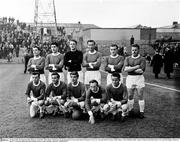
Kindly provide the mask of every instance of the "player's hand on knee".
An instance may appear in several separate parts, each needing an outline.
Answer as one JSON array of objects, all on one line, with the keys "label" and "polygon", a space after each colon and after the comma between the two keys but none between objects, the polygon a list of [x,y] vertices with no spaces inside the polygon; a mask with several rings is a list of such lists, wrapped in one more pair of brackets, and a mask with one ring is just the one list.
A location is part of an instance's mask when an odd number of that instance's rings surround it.
[{"label": "player's hand on knee", "polygon": [[30,104],[34,101],[29,97],[27,97],[27,103]]},{"label": "player's hand on knee", "polygon": [[121,107],[121,102],[119,101],[117,101],[116,104],[118,108]]},{"label": "player's hand on knee", "polygon": [[108,112],[110,113],[116,110],[117,109],[117,105],[114,103],[112,103]]},{"label": "player's hand on knee", "polygon": [[78,103],[78,99],[74,98],[73,102],[74,101],[76,103]]}]

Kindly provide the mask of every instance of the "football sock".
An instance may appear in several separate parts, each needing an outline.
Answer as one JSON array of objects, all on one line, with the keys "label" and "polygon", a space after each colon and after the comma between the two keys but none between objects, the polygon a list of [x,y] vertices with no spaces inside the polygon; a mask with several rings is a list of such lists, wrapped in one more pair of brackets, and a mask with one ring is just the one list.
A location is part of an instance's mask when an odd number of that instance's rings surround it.
[{"label": "football sock", "polygon": [[40,111],[41,114],[43,111],[43,107],[39,107]]},{"label": "football sock", "polygon": [[144,100],[139,100],[139,102],[140,112],[144,112],[145,102]]}]

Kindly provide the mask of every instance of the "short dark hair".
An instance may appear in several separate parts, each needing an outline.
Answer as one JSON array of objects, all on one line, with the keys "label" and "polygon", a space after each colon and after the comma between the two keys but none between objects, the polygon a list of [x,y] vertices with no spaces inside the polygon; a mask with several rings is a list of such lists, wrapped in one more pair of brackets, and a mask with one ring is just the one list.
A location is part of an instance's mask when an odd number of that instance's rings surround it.
[{"label": "short dark hair", "polygon": [[90,42],[93,42],[95,46],[95,44],[96,44],[94,40],[89,40],[88,39],[87,44]]},{"label": "short dark hair", "polygon": [[32,48],[36,48],[40,51],[41,51],[40,47],[36,45]]},{"label": "short dark hair", "polygon": [[137,44],[132,44],[132,47],[138,47],[136,48],[140,49],[140,46]]},{"label": "short dark hair", "polygon": [[51,76],[56,75],[59,80],[60,76],[57,72],[53,72],[51,75]]},{"label": "short dark hair", "polygon": [[77,75],[75,76],[79,77],[79,75],[77,71],[74,71],[69,74],[71,75]]},{"label": "short dark hair", "polygon": [[40,77],[40,73],[38,72],[32,72],[32,75],[38,75],[38,77]]},{"label": "short dark hair", "polygon": [[116,47],[118,50],[118,45],[116,44],[111,44],[110,48],[111,47]]},{"label": "short dark hair", "polygon": [[68,42],[72,42],[71,41],[76,43],[77,46],[77,41],[74,39],[72,39]]},{"label": "short dark hair", "polygon": [[111,76],[119,78],[119,80],[121,76],[120,75],[118,72],[115,72],[111,74],[113,75]]},{"label": "short dark hair", "polygon": [[94,78],[93,80],[91,80],[90,79],[89,84],[94,83],[96,83],[98,87],[98,80],[97,82]]},{"label": "short dark hair", "polygon": [[54,45],[58,47],[58,43],[56,42],[52,42],[51,45]]}]

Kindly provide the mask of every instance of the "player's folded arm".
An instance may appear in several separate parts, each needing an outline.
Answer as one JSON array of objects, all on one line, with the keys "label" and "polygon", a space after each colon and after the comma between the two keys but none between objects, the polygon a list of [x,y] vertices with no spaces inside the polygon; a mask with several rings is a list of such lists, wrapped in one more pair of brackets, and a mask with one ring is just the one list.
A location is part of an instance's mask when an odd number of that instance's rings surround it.
[{"label": "player's folded arm", "polygon": [[90,67],[88,62],[87,61],[87,54],[85,53],[83,57],[83,61],[82,66],[85,67]]},{"label": "player's folded arm", "polygon": [[41,65],[36,65],[36,67],[39,71],[40,70],[44,69],[45,65],[44,63],[39,64]]},{"label": "player's folded arm", "polygon": [[140,65],[140,67],[143,71],[144,73],[146,66],[146,62],[145,58],[142,58]]},{"label": "player's folded arm", "polygon": [[124,64],[124,60],[123,63],[121,60],[121,63],[120,61],[118,65],[114,65],[114,69],[117,70],[122,69]]}]

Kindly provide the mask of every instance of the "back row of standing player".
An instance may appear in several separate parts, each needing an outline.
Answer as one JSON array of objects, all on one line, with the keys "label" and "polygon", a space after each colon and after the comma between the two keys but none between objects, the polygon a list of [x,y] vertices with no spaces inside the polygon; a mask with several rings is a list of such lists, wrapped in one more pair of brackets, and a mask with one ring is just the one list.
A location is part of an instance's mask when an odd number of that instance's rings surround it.
[{"label": "back row of standing player", "polygon": [[[91,40],[87,41],[87,46],[88,44],[89,51],[84,54],[84,57],[82,52],[77,50],[77,41],[71,39],[70,44],[70,51],[63,55],[58,52],[57,44],[52,42],[51,46],[52,54],[47,55],[46,58],[40,56],[40,51],[39,47],[34,47],[33,50],[34,57],[29,60],[28,65],[28,69],[31,73],[36,72],[40,72],[40,77],[43,82],[47,82],[44,73],[44,68],[49,70],[48,85],[52,82],[51,76],[53,72],[57,72],[60,76],[60,81],[65,81],[65,79],[63,71],[63,67],[68,71],[67,76],[67,84],[71,83],[70,82],[70,72],[77,71],[79,75],[79,81],[82,82],[87,86],[91,80],[96,80],[101,85],[101,75],[100,70],[102,54],[95,50],[95,41]],[[110,46],[110,53],[111,55],[105,58],[105,71],[108,73],[107,78],[107,85],[112,83],[112,73],[116,72],[120,74],[121,78],[120,78],[123,83],[123,79],[121,71],[123,70],[128,73],[126,80],[126,84],[128,92],[128,108],[130,112],[132,112],[134,101],[134,95],[137,90],[139,100],[140,114],[142,118],[144,115],[144,107],[145,103],[143,95],[143,91],[145,86],[143,72],[145,71],[146,63],[144,58],[140,56],[139,51],[139,45],[136,44],[132,45],[132,55],[128,57],[124,60],[124,57],[117,54],[118,50],[118,45],[114,44]],[[83,74],[81,66],[86,68],[85,76],[83,82]],[[31,78],[30,80],[32,80],[32,76]]]}]

